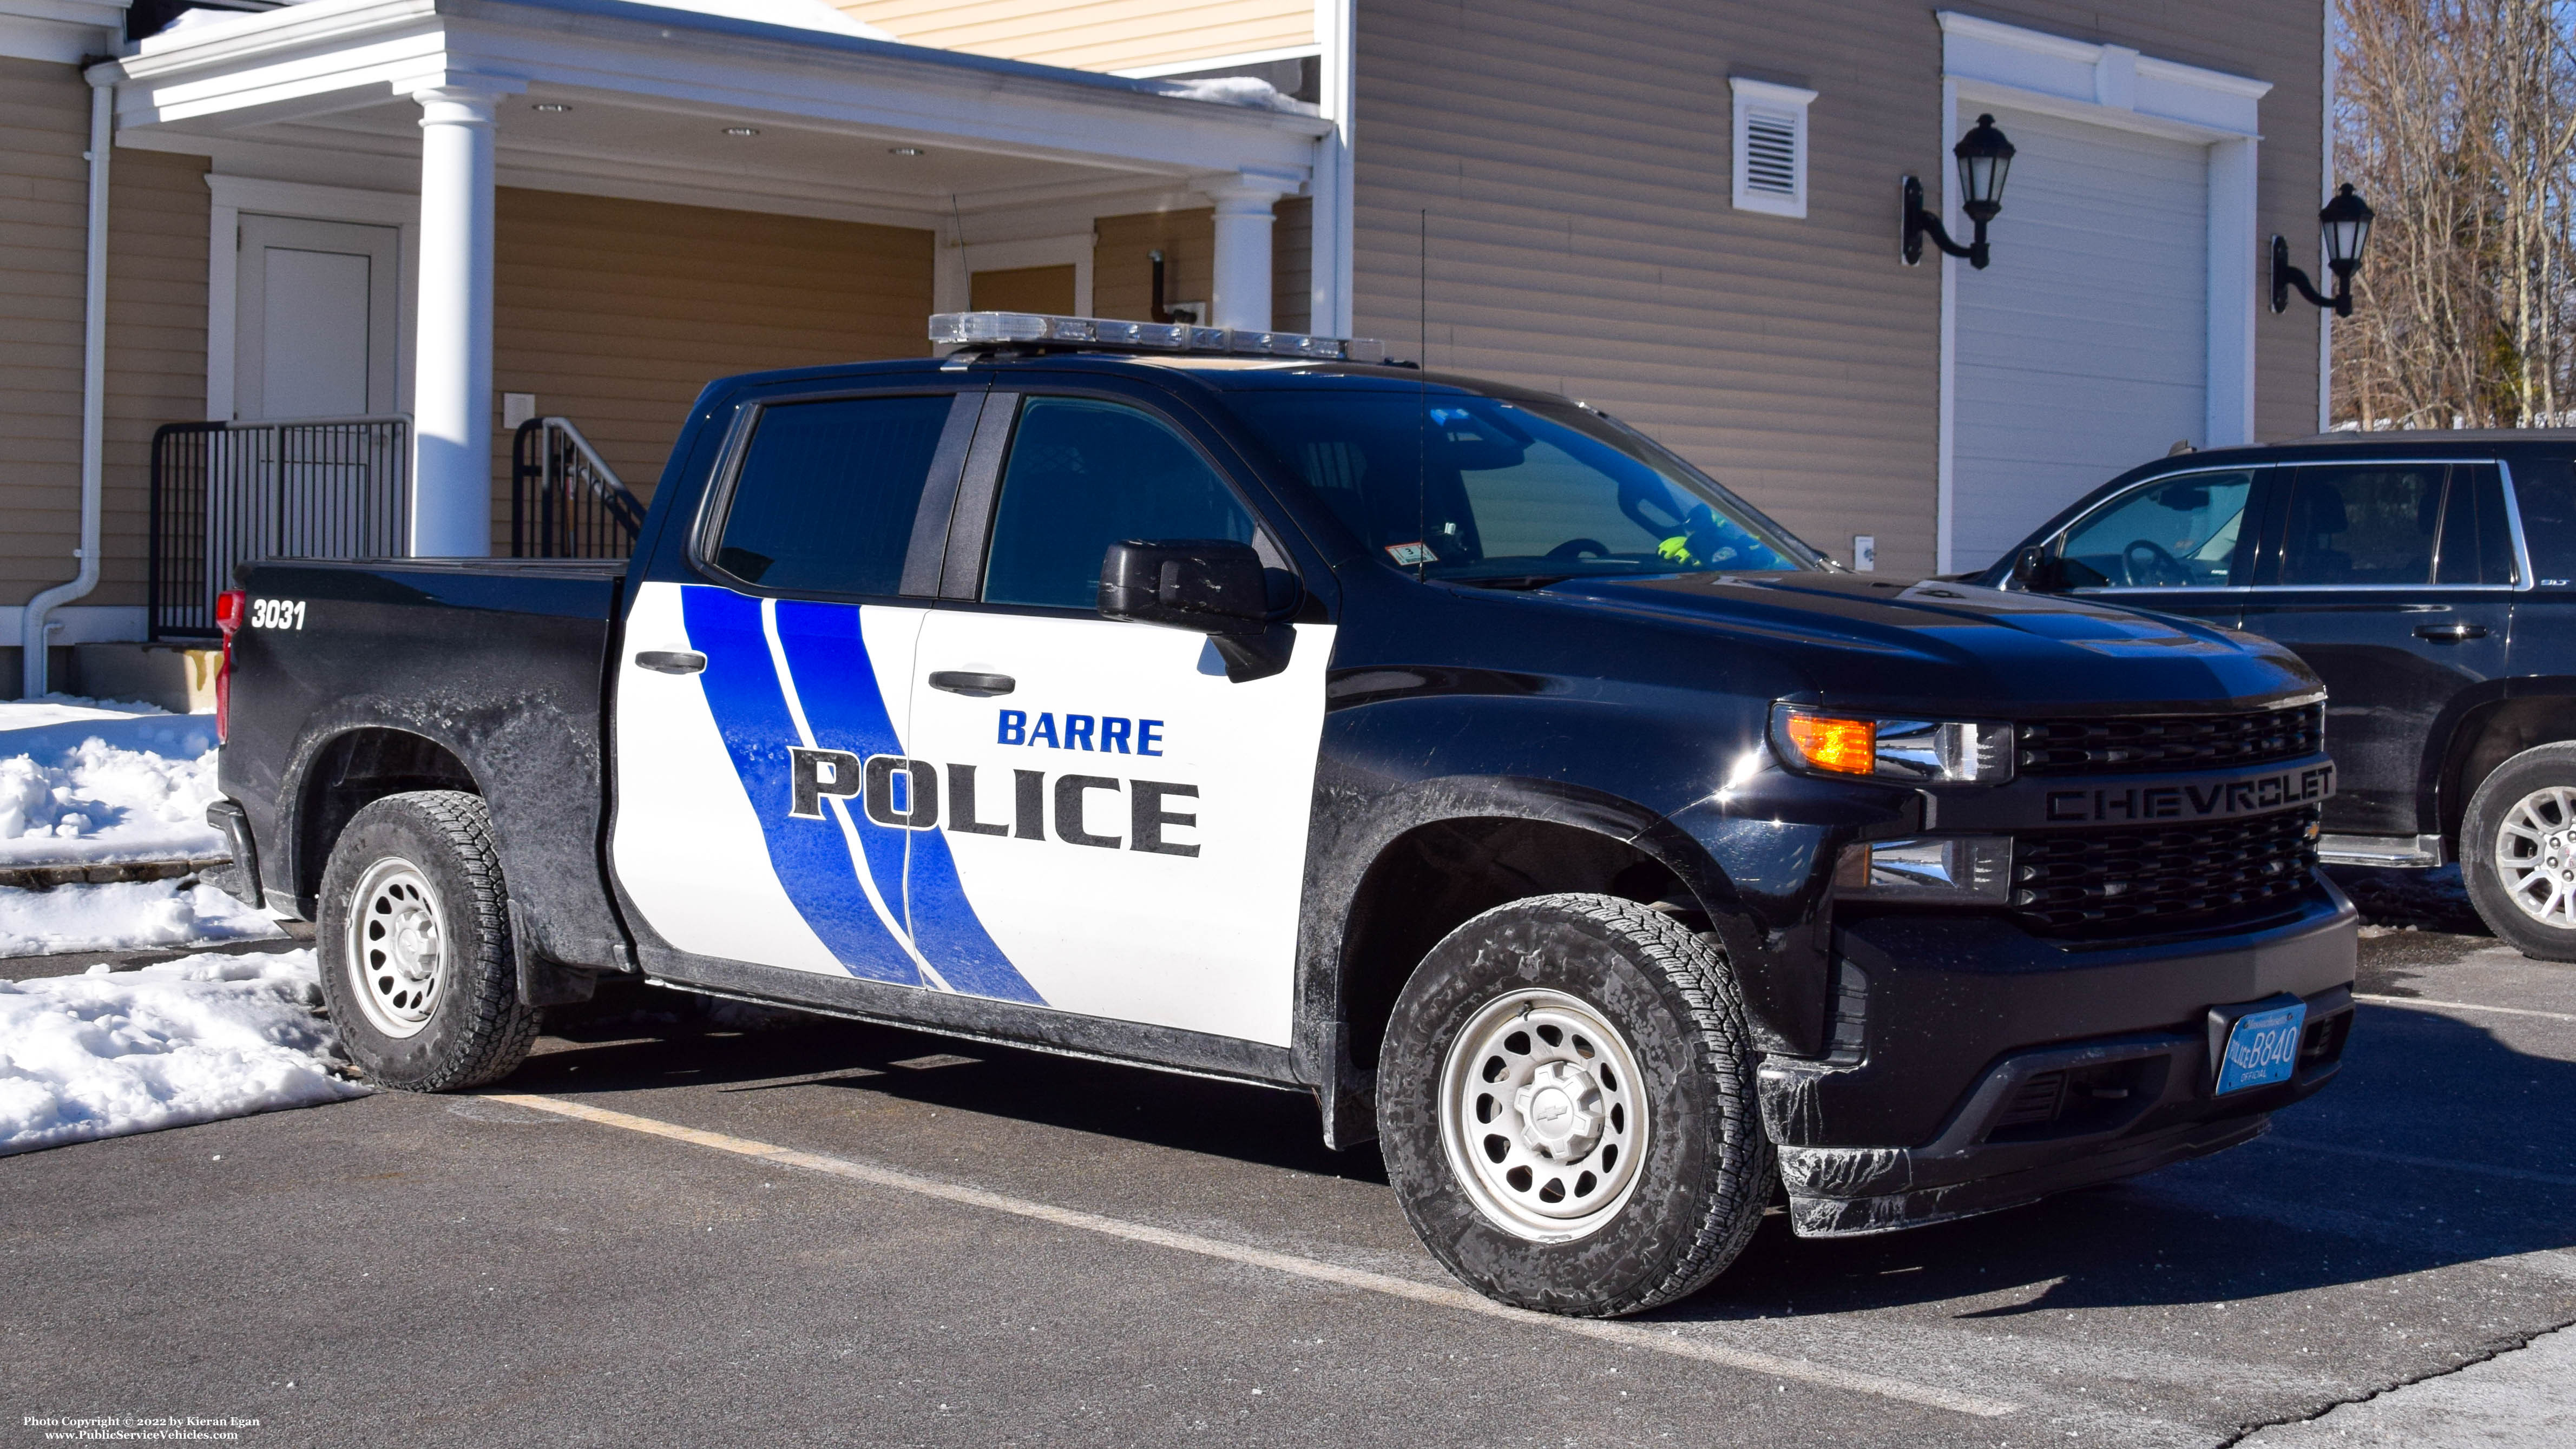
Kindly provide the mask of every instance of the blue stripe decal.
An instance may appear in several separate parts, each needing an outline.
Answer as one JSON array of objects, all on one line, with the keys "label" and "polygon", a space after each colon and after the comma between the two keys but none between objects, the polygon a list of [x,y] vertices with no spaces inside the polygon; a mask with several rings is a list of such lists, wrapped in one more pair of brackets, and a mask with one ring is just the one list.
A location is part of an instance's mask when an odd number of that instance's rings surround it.
[{"label": "blue stripe decal", "polygon": [[[799,913],[852,976],[919,987],[924,982],[914,962],[877,916],[859,885],[851,853],[836,821],[798,821],[787,815],[791,800],[788,749],[801,742],[772,664],[757,601],[714,586],[683,586],[683,621],[692,646],[709,660],[700,678],[710,710],[762,830],[774,874]],[[881,700],[874,707],[877,735],[864,741],[834,734],[812,715],[820,745],[861,754],[898,752]],[[831,648],[850,653],[834,660],[875,694],[874,674],[857,633],[857,609],[844,606],[845,626]],[[874,872],[878,882],[901,881],[902,841],[893,841],[892,867]],[[860,821],[862,840],[882,832]],[[782,610],[781,639],[790,627]]]},{"label": "blue stripe decal", "polygon": [[[914,945],[954,990],[967,994],[1037,1004],[1045,1003],[991,938],[967,900],[945,837],[937,830],[907,831],[878,825],[860,815],[858,828],[878,884],[900,879]],[[859,755],[904,754],[867,657],[857,607],[782,601],[777,606],[778,632],[806,718],[819,747],[848,750]],[[908,834],[911,858],[904,861]]]}]

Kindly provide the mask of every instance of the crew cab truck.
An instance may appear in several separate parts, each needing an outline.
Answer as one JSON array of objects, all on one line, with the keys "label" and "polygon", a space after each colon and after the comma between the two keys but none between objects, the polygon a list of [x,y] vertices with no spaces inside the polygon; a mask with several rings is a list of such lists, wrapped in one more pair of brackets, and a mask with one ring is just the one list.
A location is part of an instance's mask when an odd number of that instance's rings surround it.
[{"label": "crew cab truck", "polygon": [[2351,1014],[2356,915],[2312,866],[2319,807],[2334,789],[2316,677],[2283,648],[2228,631],[2077,600],[1845,572],[1675,455],[1599,411],[1547,394],[1347,357],[1330,341],[1001,313],[935,318],[951,356],[732,377],[694,404],[628,562],[257,563],[231,601],[220,802],[245,896],[318,922],[327,1003],[358,1066],[392,1088],[461,1089],[514,1069],[546,1004],[581,998],[601,975],[1312,1093],[1333,1146],[1375,1140],[1423,1243],[1465,1282],[1505,1302],[1581,1315],[1629,1314],[1694,1291],[1729,1264],[1778,1193],[1802,1235],[1869,1234],[1996,1209],[2240,1144],[2336,1074]]}]

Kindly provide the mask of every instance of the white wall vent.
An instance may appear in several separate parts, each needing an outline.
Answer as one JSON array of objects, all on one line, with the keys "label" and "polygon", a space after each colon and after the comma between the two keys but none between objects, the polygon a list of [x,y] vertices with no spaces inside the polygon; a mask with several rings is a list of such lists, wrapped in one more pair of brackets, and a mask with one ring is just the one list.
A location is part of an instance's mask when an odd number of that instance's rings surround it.
[{"label": "white wall vent", "polygon": [[1730,77],[1733,100],[1733,204],[1737,209],[1803,219],[1807,212],[1808,144],[1808,107],[1818,94],[1814,91],[1739,77]]}]

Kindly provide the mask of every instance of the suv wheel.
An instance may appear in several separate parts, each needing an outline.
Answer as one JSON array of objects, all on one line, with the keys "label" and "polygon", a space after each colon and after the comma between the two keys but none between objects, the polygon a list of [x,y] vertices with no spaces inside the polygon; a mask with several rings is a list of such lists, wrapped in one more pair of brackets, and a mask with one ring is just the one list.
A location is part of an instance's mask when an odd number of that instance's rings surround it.
[{"label": "suv wheel", "polygon": [[514,1071],[528,1054],[541,1013],[519,1002],[505,891],[484,800],[456,791],[420,791],[380,798],[357,812],[334,845],[322,886],[317,942],[325,1001],[350,1056],[371,1083],[403,1090],[442,1091],[481,1085]]},{"label": "suv wheel", "polygon": [[2512,757],[2490,774],[2472,797],[2462,825],[2463,875],[2474,907],[2495,934],[2535,959],[2576,962],[2576,742],[2539,746]]},{"label": "suv wheel", "polygon": [[1419,1238],[1456,1276],[1494,1299],[1526,1308],[1594,1317],[1638,1313],[1698,1290],[1730,1264],[1758,1225],[1771,1193],[1775,1157],[1758,1119],[1752,1053],[1734,978],[1714,944],[1645,906],[1604,895],[1534,897],[1490,910],[1461,926],[1431,951],[1400,993],[1381,1053],[1377,1111],[1389,1177]]}]

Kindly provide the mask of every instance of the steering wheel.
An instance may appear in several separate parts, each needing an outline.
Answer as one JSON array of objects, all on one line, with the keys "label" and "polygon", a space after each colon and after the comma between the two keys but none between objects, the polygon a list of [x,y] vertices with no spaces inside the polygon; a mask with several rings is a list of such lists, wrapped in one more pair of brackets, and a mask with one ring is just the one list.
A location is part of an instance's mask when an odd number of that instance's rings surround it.
[{"label": "steering wheel", "polygon": [[2132,586],[2156,585],[2187,586],[2193,581],[2189,570],[2160,545],[2148,539],[2137,539],[2128,544],[2122,553],[2125,581]]},{"label": "steering wheel", "polygon": [[1576,559],[1588,554],[1598,557],[1607,557],[1610,551],[1604,543],[1588,538],[1577,538],[1563,543],[1550,550],[1544,557],[1551,559]]}]

